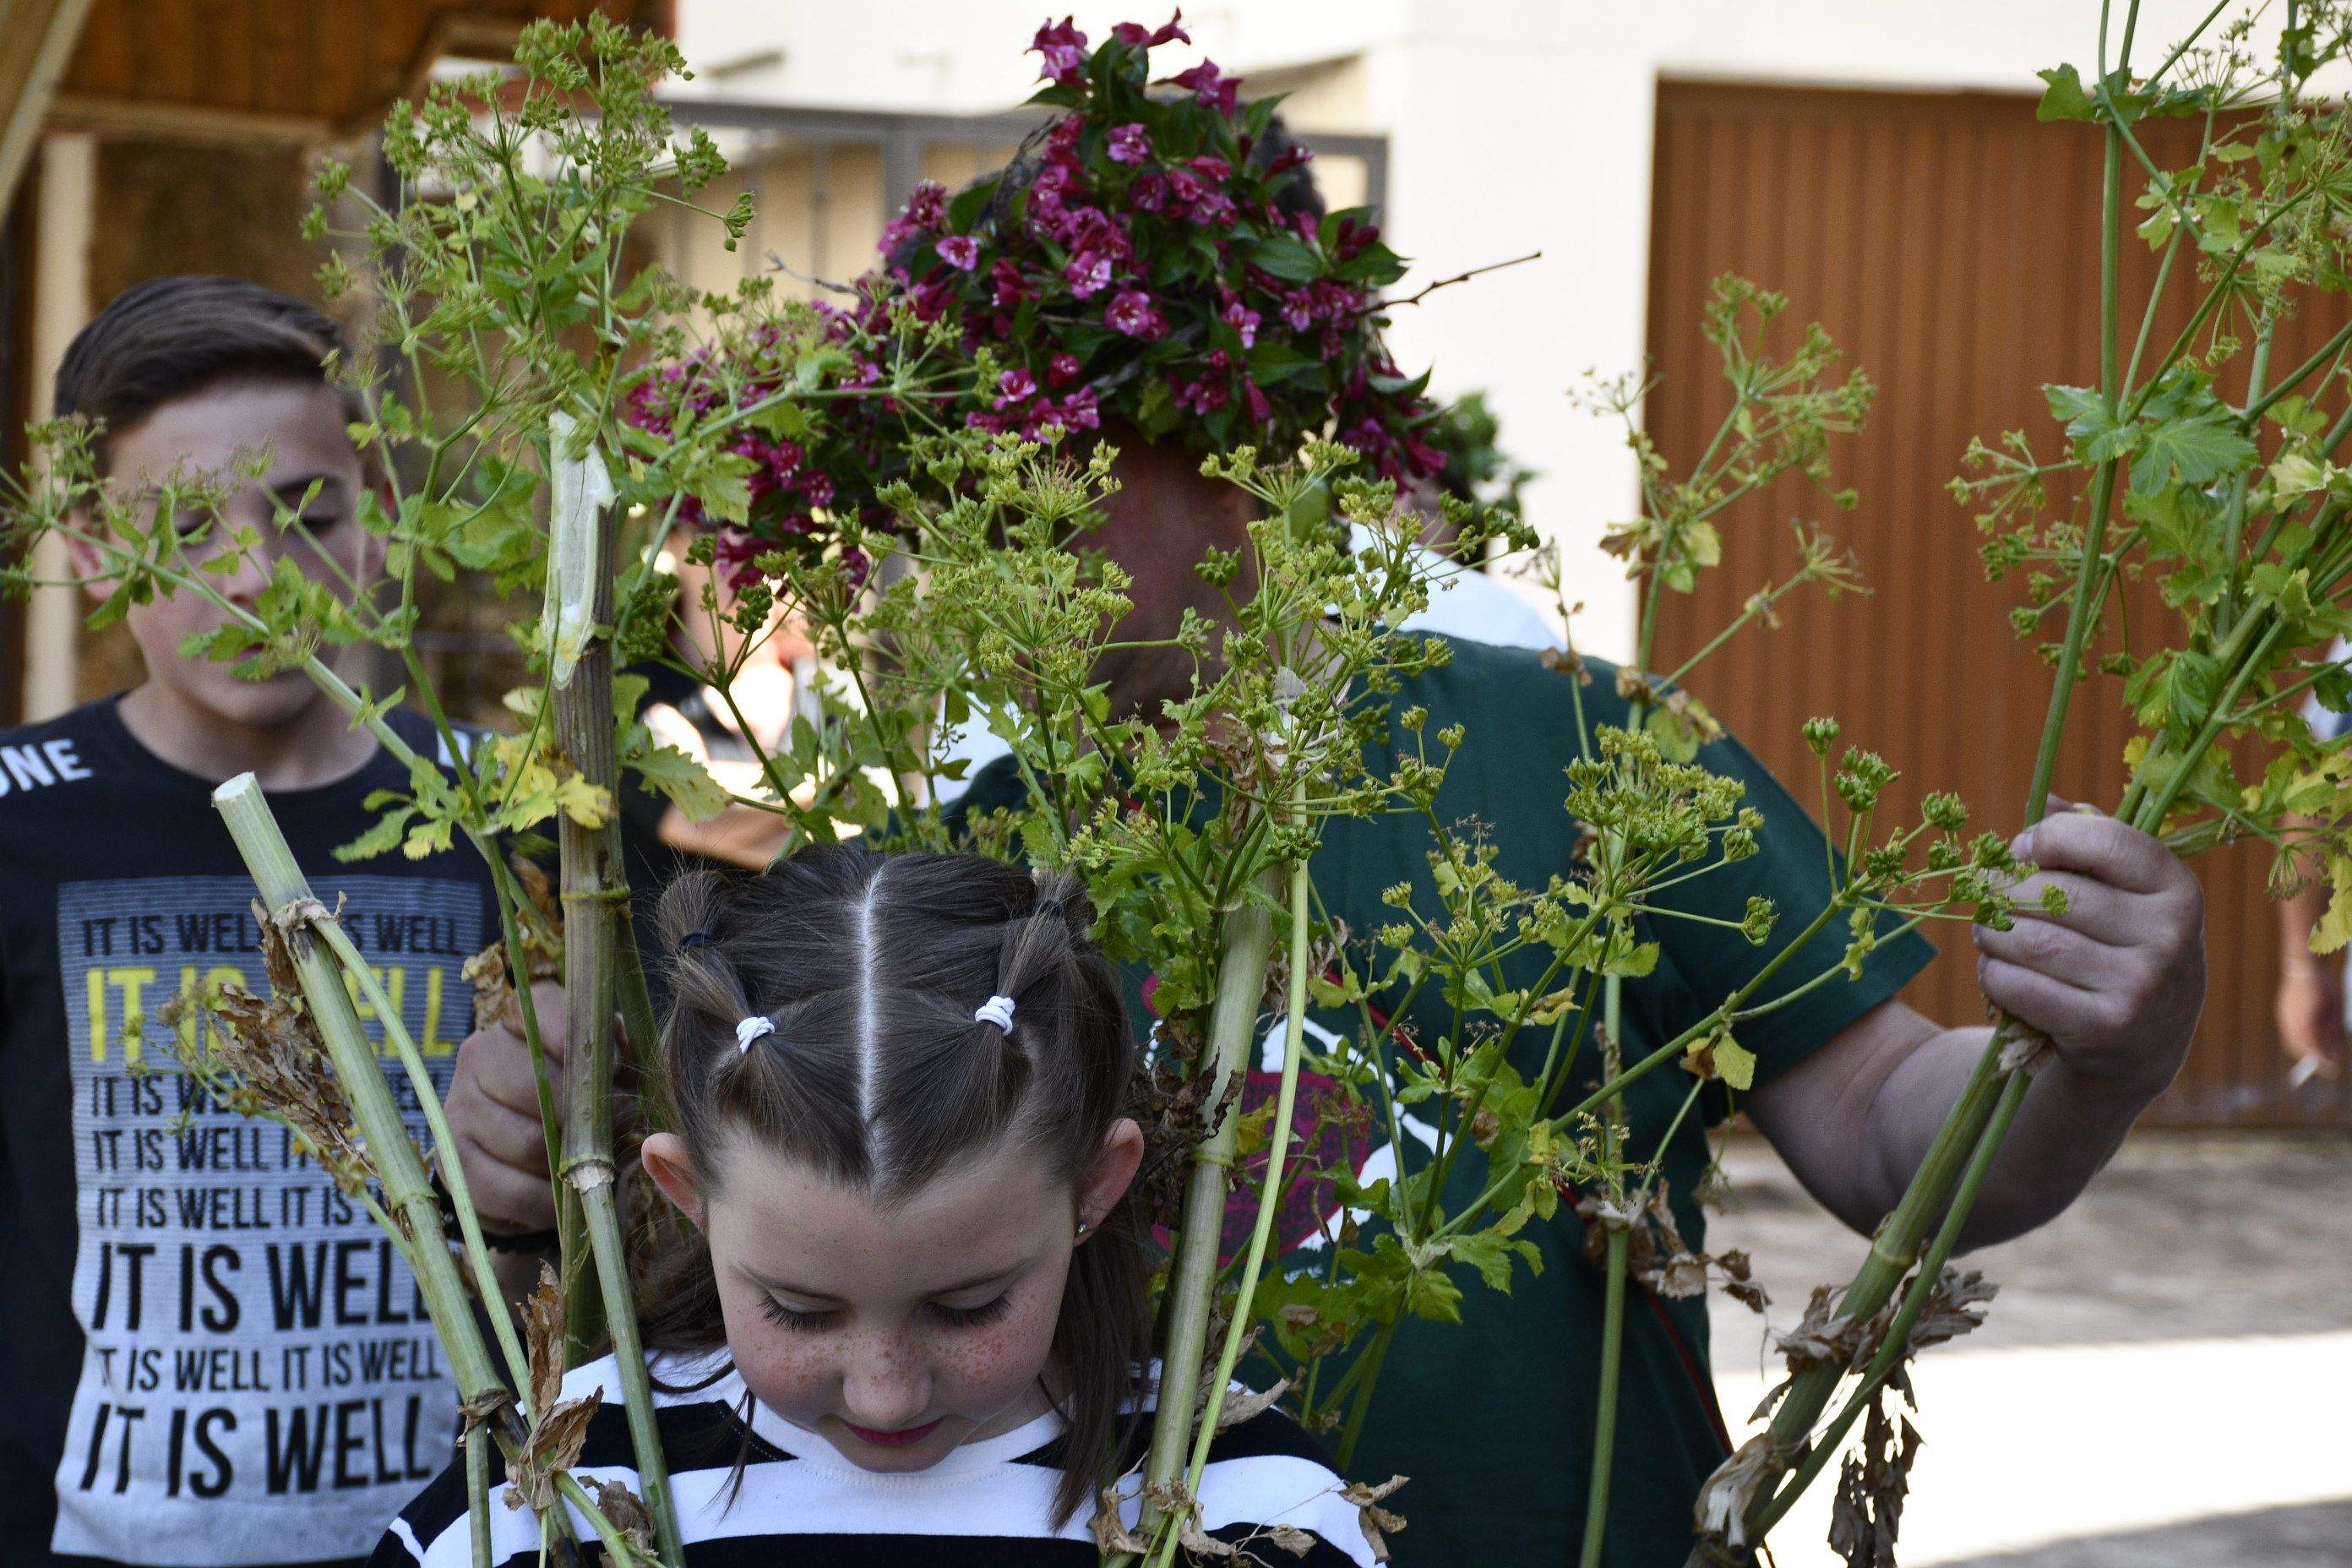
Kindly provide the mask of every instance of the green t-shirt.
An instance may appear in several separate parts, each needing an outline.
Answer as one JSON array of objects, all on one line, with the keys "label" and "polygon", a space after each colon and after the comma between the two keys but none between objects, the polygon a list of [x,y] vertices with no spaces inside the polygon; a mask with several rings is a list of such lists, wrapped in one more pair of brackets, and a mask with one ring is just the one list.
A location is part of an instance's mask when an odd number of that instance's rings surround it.
[{"label": "green t-shirt", "polygon": [[[1462,1268],[1462,1323],[1405,1322],[1390,1348],[1350,1471],[1360,1479],[1412,1478],[1391,1501],[1410,1522],[1392,1545],[1403,1568],[1476,1562],[1483,1568],[1550,1568],[1577,1561],[1590,1472],[1603,1307],[1602,1275],[1582,1254],[1582,1224],[1564,1203],[1552,1222],[1527,1228],[1545,1258],[1538,1277],[1518,1268],[1507,1296]],[[1440,820],[1486,824],[1501,875],[1536,889],[1570,868],[1580,828],[1563,808],[1566,766],[1581,755],[1576,700],[1591,726],[1623,722],[1611,667],[1590,660],[1595,679],[1580,691],[1530,651],[1456,641],[1451,664],[1405,682],[1391,709],[1427,708],[1426,736],[1457,722],[1467,731],[1436,803]],[[1775,942],[1759,949],[1733,930],[1675,919],[1648,922],[1662,952],[1652,974],[1624,984],[1625,1058],[1632,1060],[1703,1018],[1824,905],[1830,891],[1822,831],[1745,747],[1728,737],[1705,747],[1699,759],[1711,772],[1745,782],[1748,804],[1763,812],[1759,854],[1658,894],[1652,903],[1738,922],[1751,894],[1769,896],[1780,910]],[[1636,1284],[1629,1295],[1605,1562],[1614,1568],[1676,1568],[1689,1546],[1697,1488],[1727,1453],[1710,1380],[1705,1300],[1662,1299]],[[1423,911],[1440,907],[1427,862],[1428,827],[1417,816],[1331,820],[1311,871],[1330,914],[1364,934],[1396,918],[1380,893],[1408,879]],[[1927,942],[1907,935],[1877,947],[1858,981],[1832,980],[1788,1006],[1743,1026],[1739,1038],[1758,1055],[1758,1082],[1785,1069],[1896,991],[1934,955]],[[1709,1161],[1704,1126],[1691,1116],[1664,1151],[1662,1167],[1685,1242],[1704,1248],[1704,1221],[1690,1194]],[[1653,1151],[1689,1090],[1690,1079],[1672,1064],[1643,1078],[1625,1094],[1633,1154]],[[1775,974],[1761,995],[1790,990],[1840,962],[1848,935],[1838,921]],[[952,815],[1018,804],[1023,788],[1009,762],[984,770]],[[1428,987],[1403,1023],[1431,1040],[1451,1029],[1451,1013]],[[1451,1210],[1475,1199],[1486,1175],[1473,1150],[1459,1162],[1444,1199]],[[1516,1067],[1533,1077],[1550,1031],[1528,1028],[1513,1047]],[[1579,1095],[1600,1082],[1598,1051],[1587,1043],[1569,1092]],[[1532,985],[1548,954],[1527,953],[1509,987]],[[1339,1036],[1358,1030],[1353,1011],[1309,1016]],[[1395,763],[1384,745],[1365,758],[1376,776]],[[1720,1091],[1708,1091],[1706,1121],[1725,1114]]]}]

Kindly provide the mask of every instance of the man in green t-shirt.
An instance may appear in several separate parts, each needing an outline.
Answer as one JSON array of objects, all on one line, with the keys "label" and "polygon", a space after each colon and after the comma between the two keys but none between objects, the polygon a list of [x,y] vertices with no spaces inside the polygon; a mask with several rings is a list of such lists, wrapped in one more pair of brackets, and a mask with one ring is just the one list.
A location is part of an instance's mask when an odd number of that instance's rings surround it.
[{"label": "man in green t-shirt", "polygon": [[[1186,611],[1227,622],[1226,596],[1193,571],[1212,547],[1245,555],[1250,498],[1198,472],[1198,454],[1249,441],[1278,452],[1328,428],[1406,487],[1434,473],[1419,386],[1387,358],[1377,292],[1402,269],[1362,213],[1327,215],[1278,123],[1208,61],[1148,88],[1145,56],[1183,30],[1121,26],[1096,54],[1067,20],[1036,35],[1050,102],[1066,110],[1009,169],[955,197],[926,186],[885,233],[885,258],[851,314],[886,336],[900,304],[992,355],[997,376],[925,417],[1020,433],[1056,426],[1119,448],[1106,524],[1087,540],[1132,575],[1132,609],[1095,672],[1119,714],[1151,713],[1190,692],[1197,670],[1174,640]],[[2030,910],[2044,882],[2064,889],[2070,912],[1977,935],[1985,995],[2053,1038],[2058,1059],[2036,1078],[1965,1237],[1977,1246],[2032,1229],[2071,1203],[2183,1060],[2202,996],[2201,900],[2193,878],[2155,841],[2099,816],[2063,813],[2021,837],[2017,852],[2044,868],[2017,891]],[[1461,1326],[1410,1323],[1389,1350],[1353,1468],[1363,1477],[1411,1476],[1401,1563],[1546,1568],[1577,1560],[1593,1426],[1602,1287],[1571,1212],[1532,1230],[1546,1267],[1503,1296],[1476,1286]],[[1748,1026],[1758,1069],[1744,1107],[1817,1199],[1864,1233],[1894,1205],[1984,1047],[1985,1029],[1938,1029],[1897,997],[1931,950],[1910,936],[1881,944],[1857,981],[1832,981]],[[1502,874],[1537,888],[1570,868],[1580,828],[1562,809],[1565,764],[1583,751],[1572,685],[1534,654],[1459,642],[1449,665],[1407,683],[1394,702],[1467,731],[1436,805],[1443,819],[1487,823]],[[1673,1568],[1688,1547],[1696,1489],[1728,1450],[1710,1386],[1703,1306],[1640,1293],[1628,1316],[1605,1561],[1617,1568]],[[461,1051],[449,1116],[488,1225],[527,1230],[549,1210],[532,1083],[519,1041],[478,1036]],[[1757,894],[1801,926],[1830,893],[1822,833],[1745,749],[1727,738],[1700,756],[1765,813],[1760,855],[1659,896],[1735,923]],[[1721,926],[1656,921],[1660,962],[1626,993],[1627,1051],[1664,1042],[1715,1010],[1769,956]],[[1312,871],[1331,913],[1361,931],[1385,923],[1380,890],[1405,879],[1433,906],[1423,832],[1389,818],[1332,821]],[[1664,1138],[1682,1092],[1662,1073],[1627,1091],[1635,1157],[1657,1153],[1686,1240],[1704,1247],[1690,1194],[1706,1161],[1702,1125],[1686,1119]],[[1018,802],[1013,769],[1000,762],[975,779],[958,812]],[[1766,995],[1797,987],[1841,956],[1836,936],[1778,971]],[[1606,676],[1582,689],[1586,722],[1622,720]],[[908,432],[883,427],[851,446],[890,461]],[[1450,1023],[1427,1015],[1401,1020],[1433,1037]],[[843,421],[897,405],[836,405]]]},{"label": "man in green t-shirt", "polygon": [[[2068,1205],[2183,1062],[2202,997],[2201,896],[2194,878],[2153,839],[2101,815],[2062,813],[2019,838],[2017,853],[2039,866],[2012,932],[1975,928],[1984,994],[2053,1038],[2058,1060],[2038,1077],[1969,1221],[1963,1245],[1983,1246],[2038,1226]],[[1393,1543],[1398,1563],[1521,1568],[1576,1561],[1590,1471],[1603,1289],[1566,1205],[1549,1226],[1530,1226],[1545,1268],[1500,1295],[1466,1278],[1463,1323],[1407,1322],[1388,1352],[1351,1472],[1412,1479],[1398,1500],[1412,1528]],[[1897,995],[1934,951],[1909,934],[1878,946],[1855,981],[1832,980],[1742,1030],[1759,1062],[1744,1109],[1817,1200],[1864,1235],[1892,1208],[1984,1047],[1986,1028],[1939,1029]],[[1465,728],[1435,806],[1440,820],[1486,823],[1501,875],[1537,887],[1570,868],[1580,827],[1562,808],[1565,766],[1582,752],[1572,675],[1553,670],[1536,652],[1460,641],[1449,664],[1404,683],[1391,708],[1425,707],[1428,729]],[[1729,1449],[1710,1383],[1705,1303],[1637,1289],[1628,1311],[1605,1563],[1622,1568],[1678,1564],[1690,1543],[1696,1491]],[[1116,635],[1130,646],[1166,642],[1187,608],[1215,614],[1188,564],[1209,548],[1241,549],[1252,500],[1201,475],[1181,451],[1114,431],[1119,487],[1088,542],[1133,574],[1133,609]],[[1792,931],[1831,895],[1822,831],[1745,747],[1728,737],[1703,748],[1701,763],[1742,784],[1765,819],[1759,855],[1662,892],[1657,903],[1737,924],[1751,894],[1770,898]],[[1705,1017],[1772,955],[1724,926],[1667,919],[1648,923],[1662,954],[1651,975],[1625,985],[1626,1056],[1634,1058]],[[1331,916],[1364,931],[1391,920],[1381,890],[1410,879],[1421,908],[1436,905],[1420,818],[1332,819],[1311,870]],[[1704,1218],[1689,1196],[1709,1159],[1703,1127],[1686,1119],[1659,1145],[1687,1089],[1657,1073],[1626,1091],[1633,1157],[1658,1156],[1685,1239],[1704,1250]],[[1131,647],[1103,666],[1115,711],[1150,711],[1190,690],[1195,669],[1188,656]],[[1839,963],[1845,933],[1832,928],[1768,981],[1759,997],[1784,994]],[[1024,787],[1008,762],[979,775],[958,812],[1018,805]],[[1605,666],[1580,693],[1587,725],[1624,722]],[[2070,912],[2053,920],[2032,907],[2042,882],[2065,889]],[[1400,1021],[1433,1038],[1451,1024],[1426,1003]],[[1445,1202],[1474,1198],[1477,1176],[1463,1169]],[[1358,1021],[1335,1016],[1312,1021],[1342,1036]],[[1376,747],[1365,760],[1377,777],[1394,759]]]}]

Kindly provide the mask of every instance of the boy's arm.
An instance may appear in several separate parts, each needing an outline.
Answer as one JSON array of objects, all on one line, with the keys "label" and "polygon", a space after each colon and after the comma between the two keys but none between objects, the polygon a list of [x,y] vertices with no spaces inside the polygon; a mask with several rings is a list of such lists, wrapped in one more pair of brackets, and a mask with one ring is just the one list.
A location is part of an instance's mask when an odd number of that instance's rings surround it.
[{"label": "boy's arm", "polygon": [[[469,1035],[458,1048],[446,1110],[457,1159],[485,1234],[492,1239],[551,1230],[556,1222],[554,1199],[532,1063],[512,1007],[506,1016]],[[533,999],[547,1063],[561,1110],[565,1016],[562,986],[551,980],[533,985]],[[543,1253],[492,1247],[492,1262],[509,1301],[520,1301],[536,1286]]]}]

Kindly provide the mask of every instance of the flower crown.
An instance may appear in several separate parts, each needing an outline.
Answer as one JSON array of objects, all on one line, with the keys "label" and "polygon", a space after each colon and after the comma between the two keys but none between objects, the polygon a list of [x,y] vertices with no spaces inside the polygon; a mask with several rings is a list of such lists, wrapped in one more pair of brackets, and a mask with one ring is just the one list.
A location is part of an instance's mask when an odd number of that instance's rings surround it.
[{"label": "flower crown", "polygon": [[[1242,102],[1239,81],[1206,60],[1156,85],[1149,79],[1149,51],[1167,42],[1188,42],[1180,14],[1157,30],[1124,22],[1096,49],[1067,18],[1035,34],[1045,85],[1030,100],[1066,110],[1035,135],[1011,166],[954,195],[925,182],[881,237],[882,265],[858,279],[845,306],[826,306],[847,363],[839,383],[873,387],[884,378],[870,345],[889,341],[898,310],[945,328],[988,376],[950,378],[959,390],[924,401],[919,419],[890,395],[846,399],[814,418],[784,409],[742,431],[729,447],[744,483],[721,515],[688,496],[680,521],[719,527],[712,544],[721,571],[739,584],[761,575],[754,562],[767,548],[819,545],[824,518],[906,472],[908,439],[931,424],[1033,436],[1050,426],[1091,432],[1109,418],[1202,454],[1245,443],[1283,454],[1308,437],[1333,437],[1356,449],[1378,475],[1408,482],[1436,477],[1447,465],[1423,376],[1404,377],[1383,348],[1381,290],[1405,269],[1362,207],[1324,215],[1304,167],[1311,158],[1275,125],[1276,98]],[[656,438],[725,406],[751,405],[782,383],[761,366],[779,346],[770,328],[753,341],[651,371],[628,395],[627,422]]]},{"label": "flower crown", "polygon": [[1068,19],[1041,27],[1033,42],[1045,84],[1030,100],[1067,110],[1032,139],[1013,165],[954,195],[926,183],[884,232],[881,268],[860,279],[849,319],[877,333],[900,300],[918,320],[958,328],[967,354],[987,353],[995,374],[931,417],[988,431],[1095,430],[1110,417],[1204,453],[1245,442],[1282,453],[1309,436],[1333,436],[1357,448],[1381,476],[1411,480],[1437,474],[1444,458],[1421,437],[1433,412],[1422,395],[1427,376],[1403,377],[1382,347],[1380,290],[1404,271],[1362,208],[1323,215],[1303,168],[1311,155],[1272,129],[1277,99],[1241,102],[1239,82],[1208,60],[1155,85],[1148,78],[1151,48],[1188,40],[1179,15],[1156,31],[1124,22],[1096,49]]}]

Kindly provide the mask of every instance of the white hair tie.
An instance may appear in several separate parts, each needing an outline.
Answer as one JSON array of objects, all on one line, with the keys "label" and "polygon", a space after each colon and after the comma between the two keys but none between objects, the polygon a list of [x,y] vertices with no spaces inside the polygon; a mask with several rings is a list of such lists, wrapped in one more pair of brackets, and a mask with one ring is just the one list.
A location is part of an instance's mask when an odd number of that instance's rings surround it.
[{"label": "white hair tie", "polygon": [[775,1025],[770,1017],[763,1016],[750,1016],[740,1020],[735,1028],[740,1053],[747,1053],[753,1042],[760,1038],[775,1033]]},{"label": "white hair tie", "polygon": [[992,1023],[1002,1032],[1009,1034],[1014,1025],[1015,1005],[1012,998],[1003,995],[992,995],[973,1015],[974,1023]]}]

